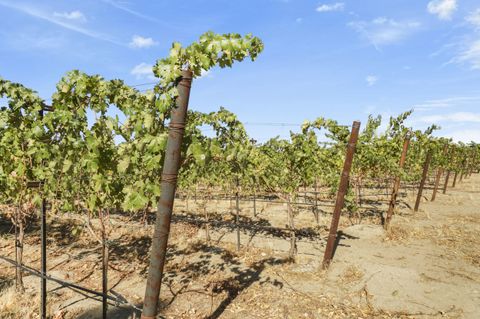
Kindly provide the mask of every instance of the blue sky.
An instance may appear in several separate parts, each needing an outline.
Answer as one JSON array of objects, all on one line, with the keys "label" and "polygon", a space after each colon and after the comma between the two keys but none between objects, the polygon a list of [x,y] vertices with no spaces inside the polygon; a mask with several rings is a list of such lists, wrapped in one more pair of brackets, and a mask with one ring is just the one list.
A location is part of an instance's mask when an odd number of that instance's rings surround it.
[{"label": "blue sky", "polygon": [[[456,140],[480,142],[480,3],[476,0],[436,0],[432,1],[410,0],[315,1],[277,0],[236,1],[232,0],[148,1],[96,0],[71,1],[0,1],[0,76],[21,83],[38,91],[47,101],[61,76],[71,69],[79,69],[90,74],[100,74],[106,78],[120,78],[132,85],[153,82],[149,67],[166,55],[173,41],[189,44],[205,31],[251,33],[264,40],[265,50],[257,61],[238,64],[231,69],[214,69],[192,85],[191,109],[211,112],[223,106],[237,114],[253,137],[262,142],[276,134],[287,138],[289,130],[298,130],[294,125],[321,116],[335,119],[346,125],[357,119],[364,121],[369,113],[388,116],[416,108],[409,125],[422,129],[435,122],[443,127],[437,135],[452,137]],[[153,85],[142,85],[139,89],[147,89]]]}]

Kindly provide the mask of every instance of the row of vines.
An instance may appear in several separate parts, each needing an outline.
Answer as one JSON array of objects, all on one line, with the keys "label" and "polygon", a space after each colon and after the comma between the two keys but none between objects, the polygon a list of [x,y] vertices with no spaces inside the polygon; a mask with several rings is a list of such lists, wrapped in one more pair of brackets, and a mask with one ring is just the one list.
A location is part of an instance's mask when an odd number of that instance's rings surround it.
[{"label": "row of vines", "polygon": [[[59,81],[49,106],[34,91],[19,84],[0,78],[0,218],[9,218],[18,229],[17,260],[21,265],[25,225],[35,219],[43,198],[47,200],[53,215],[65,213],[77,215],[85,221],[85,226],[104,246],[109,232],[108,216],[117,211],[148,214],[158,202],[161,194],[160,183],[172,111],[178,95],[177,87],[182,70],[191,70],[194,79],[214,67],[228,67],[247,58],[255,60],[264,48],[261,40],[250,35],[227,34],[219,35],[210,32],[201,36],[199,41],[186,47],[174,42],[167,58],[158,60],[153,70],[159,82],[151,91],[141,92],[119,80],[106,80],[100,76],[72,71]],[[269,193],[287,203],[288,225],[292,232],[291,256],[295,254],[294,221],[301,189],[327,189],[332,198],[338,189],[339,179],[351,128],[329,119],[319,118],[304,123],[289,139],[273,138],[264,143],[258,143],[250,137],[236,115],[221,107],[217,112],[207,113],[189,111],[181,153],[182,161],[177,185],[183,195],[192,196],[199,187],[208,195],[224,189],[233,194]],[[345,211],[354,212],[361,206],[362,191],[380,179],[391,180],[398,178],[407,183],[417,183],[422,175],[422,166],[429,151],[432,158],[431,167],[463,176],[477,169],[480,144],[453,143],[450,139],[433,137],[432,133],[440,127],[433,126],[424,131],[415,130],[407,126],[406,122],[412,111],[390,118],[386,130],[380,131],[382,118],[370,116],[360,132],[350,177],[350,187],[346,196]],[[400,168],[398,163],[407,134],[411,140],[404,167]],[[90,221],[99,217],[102,226],[96,229]],[[31,182],[40,182],[41,188],[31,188]],[[22,275],[19,271],[17,281],[22,288]],[[205,135],[205,127],[209,127],[213,133]]]}]

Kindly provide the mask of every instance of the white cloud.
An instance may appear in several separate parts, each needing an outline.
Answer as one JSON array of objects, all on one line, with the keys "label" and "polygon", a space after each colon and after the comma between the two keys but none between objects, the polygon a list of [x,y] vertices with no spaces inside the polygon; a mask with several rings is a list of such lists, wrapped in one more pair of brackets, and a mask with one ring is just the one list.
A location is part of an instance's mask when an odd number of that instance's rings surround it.
[{"label": "white cloud", "polygon": [[339,11],[343,11],[345,7],[345,4],[341,2],[336,2],[338,3],[328,4],[323,4],[317,7],[316,10],[318,12],[324,12]]},{"label": "white cloud", "polygon": [[455,0],[433,0],[428,3],[427,8],[428,12],[431,14],[438,16],[439,19],[444,20],[450,20],[454,12],[457,8],[457,1]]},{"label": "white cloud", "polygon": [[476,143],[480,142],[480,130],[478,129],[463,129],[465,130],[460,130],[451,132],[449,135],[453,140],[457,142],[459,141],[467,143],[473,141],[478,142]]},{"label": "white cloud", "polygon": [[453,62],[462,64],[466,63],[470,64],[472,69],[480,70],[480,39],[475,40],[465,42],[461,47],[458,54],[450,61]]},{"label": "white cloud", "polygon": [[352,28],[359,33],[378,49],[380,46],[399,43],[421,27],[420,22],[410,21],[397,21],[383,17],[379,17],[370,21],[355,21],[348,23],[348,26]]},{"label": "white cloud", "polygon": [[472,29],[473,29],[464,36],[460,41],[450,44],[449,47],[454,48],[456,51],[453,58],[445,64],[453,63],[462,64],[469,64],[472,70],[480,70],[480,9],[476,10],[471,12],[464,18],[468,24],[466,25]]},{"label": "white cloud", "polygon": [[135,48],[148,48],[157,45],[158,43],[151,38],[148,37],[148,38],[137,35],[134,35],[132,38],[131,42],[129,44],[130,47]]},{"label": "white cloud", "polygon": [[439,99],[428,100],[424,102],[419,104],[413,105],[414,111],[429,111],[437,109],[456,107],[467,106],[471,106],[480,102],[480,96],[457,96],[459,97],[454,97]]},{"label": "white cloud", "polygon": [[135,76],[137,80],[138,79],[147,79],[152,80],[156,79],[154,75],[152,70],[153,66],[143,62],[134,67],[130,72],[130,74]]},{"label": "white cloud", "polygon": [[202,69],[201,74],[199,78],[199,79],[202,78],[213,78],[213,75],[211,71],[210,70],[206,71]]},{"label": "white cloud", "polygon": [[368,86],[372,86],[375,85],[378,80],[378,77],[373,75],[368,75],[365,79],[368,85]]},{"label": "white cloud", "polygon": [[76,32],[95,39],[109,42],[114,44],[121,45],[125,45],[119,42],[104,34],[99,33],[94,31],[83,28],[73,24],[67,22],[63,19],[59,19],[51,15],[41,11],[36,8],[32,6],[14,3],[4,2],[6,1],[0,0],[0,6],[12,9],[38,19],[40,19],[51,23],[68,30]]},{"label": "white cloud", "polygon": [[303,21],[303,19],[299,17],[299,18],[296,19],[297,24],[298,23],[302,23]]},{"label": "white cloud", "polygon": [[82,22],[86,22],[86,18],[84,14],[81,12],[77,10],[76,11],[66,12],[54,12],[52,16],[57,17],[69,20],[74,20]]},{"label": "white cloud", "polygon": [[445,114],[441,114],[425,116],[419,118],[418,121],[426,123],[434,123],[447,122],[466,123],[471,122],[476,123],[480,123],[480,113],[464,112],[457,112],[455,113]]},{"label": "white cloud", "polygon": [[480,28],[480,9],[477,9],[469,14],[465,19],[465,20],[473,26],[477,28]]},{"label": "white cloud", "polygon": [[117,9],[118,9],[132,15],[142,19],[150,21],[156,22],[160,21],[155,18],[145,15],[137,11],[131,9],[119,2],[111,0],[101,0],[101,1],[110,5]]}]

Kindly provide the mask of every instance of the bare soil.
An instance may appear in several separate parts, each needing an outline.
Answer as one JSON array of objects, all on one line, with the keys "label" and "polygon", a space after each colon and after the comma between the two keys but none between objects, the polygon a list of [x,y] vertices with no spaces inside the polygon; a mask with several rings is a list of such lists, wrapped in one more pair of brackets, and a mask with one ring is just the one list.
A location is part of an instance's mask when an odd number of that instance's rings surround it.
[{"label": "bare soil", "polygon": [[[386,210],[377,197],[372,197],[368,204],[372,207],[358,215],[342,216],[340,239],[332,264],[326,272],[321,266],[332,207],[324,206],[317,225],[311,209],[299,209],[295,222],[297,230],[297,254],[294,261],[288,258],[290,232],[286,229],[287,209],[284,204],[257,203],[257,216],[253,216],[253,202],[241,203],[240,251],[236,250],[236,230],[229,200],[202,202],[189,200],[188,208],[185,200],[176,200],[175,221],[172,228],[165,275],[161,293],[161,318],[443,318],[480,318],[480,175],[474,175],[446,191],[445,195],[439,193],[435,202],[427,202],[428,191],[418,214],[410,210],[415,198],[409,193],[402,198],[390,229],[386,233],[380,225],[380,212]],[[118,296],[132,304],[119,307],[113,304],[109,308],[109,318],[138,318],[145,287],[153,214],[149,215],[145,224],[141,224],[142,216],[111,215],[109,287],[113,296]],[[49,216],[49,275],[101,291],[101,250],[94,236],[82,227],[82,221],[76,216]],[[0,318],[39,318],[39,278],[25,274],[25,294],[16,293],[14,285],[14,268],[0,260]],[[76,293],[49,281],[48,308],[51,318],[101,318],[101,304],[98,299]],[[27,231],[24,260],[26,265],[38,269],[40,265],[39,229],[33,224]],[[0,255],[14,259],[14,237],[8,221],[0,220]],[[207,206],[209,221],[209,240],[207,240],[203,203]],[[84,230],[77,235],[72,233],[75,228]]]}]

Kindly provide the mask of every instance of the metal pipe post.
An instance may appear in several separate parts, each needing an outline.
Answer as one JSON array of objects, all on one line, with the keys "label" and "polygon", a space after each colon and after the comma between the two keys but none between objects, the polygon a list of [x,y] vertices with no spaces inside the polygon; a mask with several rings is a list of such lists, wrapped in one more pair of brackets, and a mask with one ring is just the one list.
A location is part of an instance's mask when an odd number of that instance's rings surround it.
[{"label": "metal pipe post", "polygon": [[237,176],[236,181],[236,190],[235,194],[236,206],[236,212],[235,221],[236,225],[237,241],[237,251],[241,250],[240,249],[240,234],[239,215],[240,210],[239,205],[239,179]]},{"label": "metal pipe post", "polygon": [[41,319],[47,319],[47,312],[46,308],[47,302],[47,281],[45,276],[47,275],[47,254],[46,249],[47,243],[46,236],[47,238],[46,229],[46,200],[42,198],[41,213],[41,272],[44,277],[41,277],[41,300],[40,304],[41,308]]},{"label": "metal pipe post", "polygon": [[458,171],[456,170],[455,169],[454,179],[452,184],[452,188],[455,188],[458,175]]},{"label": "metal pipe post", "polygon": [[423,169],[422,178],[420,183],[418,192],[414,209],[414,212],[417,212],[419,208],[420,203],[427,176],[432,154],[431,150],[428,150],[424,164]]},{"label": "metal pipe post", "polygon": [[448,171],[447,172],[444,185],[443,188],[443,194],[446,194],[447,189],[450,175],[450,173],[452,172]]},{"label": "metal pipe post", "polygon": [[336,202],[333,214],[327,243],[323,261],[323,268],[326,269],[329,265],[333,256],[336,240],[337,242],[337,232],[341,211],[344,205],[345,197],[348,189],[349,181],[349,177],[359,133],[360,125],[360,121],[354,121],[353,123],[349,141],[347,146],[347,150],[342,173],[340,179],[340,183],[336,198]]},{"label": "metal pipe post", "polygon": [[176,105],[171,112],[171,118],[162,175],[161,186],[161,194],[157,209],[156,220],[152,242],[150,261],[142,314],[142,319],[154,319],[157,313],[157,309],[167,249],[175,193],[178,173],[180,167],[181,153],[181,148],[184,132],[193,73],[190,71],[182,71],[182,75],[177,87],[179,95],[176,100]]}]

